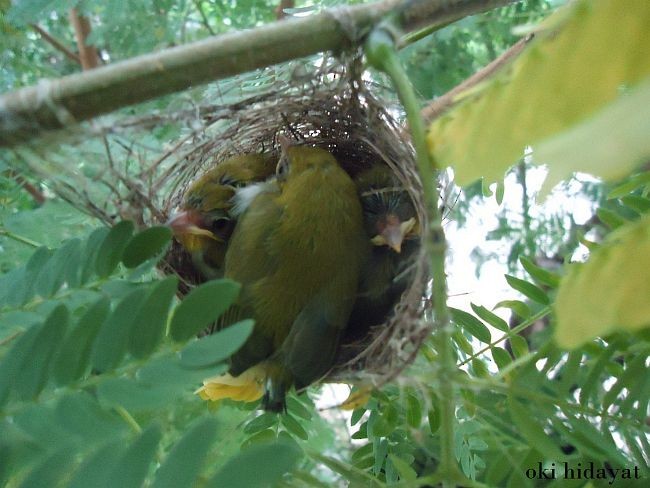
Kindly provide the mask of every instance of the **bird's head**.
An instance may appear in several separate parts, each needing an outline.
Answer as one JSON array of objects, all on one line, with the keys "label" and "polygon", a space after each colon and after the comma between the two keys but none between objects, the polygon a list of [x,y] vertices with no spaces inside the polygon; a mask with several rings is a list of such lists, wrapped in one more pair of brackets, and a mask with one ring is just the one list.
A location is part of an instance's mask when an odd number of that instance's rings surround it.
[{"label": "bird's head", "polygon": [[397,253],[400,253],[405,240],[415,238],[419,235],[419,225],[416,212],[408,193],[387,165],[377,164],[358,175],[355,181],[362,206],[365,229],[373,245],[378,246],[387,246]]},{"label": "bird's head", "polygon": [[300,146],[292,145],[291,141],[282,135],[279,139],[281,147],[281,154],[276,169],[276,173],[278,180],[281,184],[288,179],[291,174],[292,177],[311,169],[322,169],[329,166],[338,164],[334,156],[324,149],[307,146]]},{"label": "bird's head", "polygon": [[233,157],[212,168],[191,184],[185,194],[180,209],[168,222],[176,238],[190,254],[203,254],[216,265],[220,265],[228,241],[234,229],[236,223],[230,212],[237,189],[256,181],[261,181],[273,174],[275,167],[272,154],[245,154]]}]

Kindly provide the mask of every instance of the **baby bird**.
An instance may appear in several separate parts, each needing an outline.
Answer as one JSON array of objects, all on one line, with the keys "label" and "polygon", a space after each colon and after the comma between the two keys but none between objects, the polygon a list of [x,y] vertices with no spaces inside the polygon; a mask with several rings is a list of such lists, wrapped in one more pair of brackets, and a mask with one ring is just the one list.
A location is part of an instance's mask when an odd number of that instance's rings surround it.
[{"label": "baby bird", "polygon": [[351,313],[346,339],[351,340],[363,337],[370,326],[384,322],[409,283],[409,270],[419,246],[419,227],[416,211],[410,196],[391,169],[383,164],[376,164],[356,176],[355,182],[363,211],[363,222],[367,237],[372,244],[372,249],[368,254],[361,271],[358,296]]},{"label": "baby bird", "polygon": [[256,154],[244,154],[232,157],[211,169],[194,182],[188,189],[184,197],[180,212],[171,217],[168,223],[172,229],[176,239],[191,256],[194,267],[208,280],[223,277],[224,262],[227,246],[236,222],[231,212],[234,195],[238,189],[254,182],[262,181],[274,174],[276,160],[271,153],[258,153]]},{"label": "baby bird", "polygon": [[283,150],[278,166],[276,180],[264,184],[248,203],[233,233],[225,258],[225,276],[243,284],[236,313],[226,314],[231,322],[238,318],[251,317],[256,321],[253,333],[244,345],[231,359],[230,375],[237,376],[256,364],[263,363],[266,374],[263,404],[265,409],[278,412],[285,410],[285,394],[292,387],[303,388],[322,377],[332,365],[340,338],[344,331],[355,299],[361,265],[368,253],[369,243],[364,231],[361,206],[354,183],[330,153],[322,149],[303,146],[292,146],[282,139]]}]

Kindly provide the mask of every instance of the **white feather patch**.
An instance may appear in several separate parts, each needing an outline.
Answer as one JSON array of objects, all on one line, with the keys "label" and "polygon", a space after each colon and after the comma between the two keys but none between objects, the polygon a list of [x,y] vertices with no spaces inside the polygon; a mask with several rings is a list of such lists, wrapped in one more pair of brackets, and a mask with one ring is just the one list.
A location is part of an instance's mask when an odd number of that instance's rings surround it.
[{"label": "white feather patch", "polygon": [[256,183],[237,189],[234,197],[232,198],[233,204],[232,208],[229,213],[232,218],[237,218],[243,214],[248,208],[254,199],[260,194],[270,192],[277,188],[275,180],[270,180],[268,181]]}]

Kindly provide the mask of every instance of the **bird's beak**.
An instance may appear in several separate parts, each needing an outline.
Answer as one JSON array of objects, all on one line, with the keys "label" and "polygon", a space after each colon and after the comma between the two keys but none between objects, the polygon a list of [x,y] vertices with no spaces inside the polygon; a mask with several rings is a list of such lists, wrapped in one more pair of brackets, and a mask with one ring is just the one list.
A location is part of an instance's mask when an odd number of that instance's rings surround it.
[{"label": "bird's beak", "polygon": [[416,221],[414,217],[401,223],[398,219],[390,219],[382,231],[371,240],[373,244],[378,246],[385,245],[389,247],[398,253],[401,253],[401,247],[405,237],[411,233],[416,225]]},{"label": "bird's beak", "polygon": [[203,223],[203,219],[200,213],[194,210],[184,210],[171,216],[166,225],[170,227],[173,233],[176,237],[199,236],[204,236],[214,240],[218,240],[214,234],[208,230],[201,227]]}]

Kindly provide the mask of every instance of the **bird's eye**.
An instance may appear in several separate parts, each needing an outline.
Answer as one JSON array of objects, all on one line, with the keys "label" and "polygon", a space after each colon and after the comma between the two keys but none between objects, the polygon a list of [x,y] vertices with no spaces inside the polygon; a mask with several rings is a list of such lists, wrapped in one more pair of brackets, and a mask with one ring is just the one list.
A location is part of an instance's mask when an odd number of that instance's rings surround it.
[{"label": "bird's eye", "polygon": [[213,232],[217,232],[222,231],[226,228],[227,228],[230,222],[230,219],[226,218],[220,218],[216,219],[212,222],[211,229]]}]

